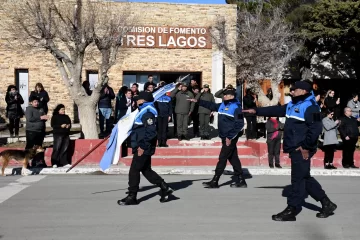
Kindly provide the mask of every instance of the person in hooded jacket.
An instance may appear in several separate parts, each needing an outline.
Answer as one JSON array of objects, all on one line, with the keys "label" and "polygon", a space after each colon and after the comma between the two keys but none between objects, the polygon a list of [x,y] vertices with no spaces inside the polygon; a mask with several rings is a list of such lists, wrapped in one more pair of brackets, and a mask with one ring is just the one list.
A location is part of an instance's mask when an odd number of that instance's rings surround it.
[{"label": "person in hooded jacket", "polygon": [[25,115],[21,106],[24,102],[23,98],[22,97],[19,93],[16,86],[12,85],[10,85],[7,90],[5,98],[5,100],[7,104],[6,111],[6,116],[9,120],[9,125],[10,137],[14,137],[14,131],[15,133],[15,137],[19,137],[19,129],[20,119]]}]

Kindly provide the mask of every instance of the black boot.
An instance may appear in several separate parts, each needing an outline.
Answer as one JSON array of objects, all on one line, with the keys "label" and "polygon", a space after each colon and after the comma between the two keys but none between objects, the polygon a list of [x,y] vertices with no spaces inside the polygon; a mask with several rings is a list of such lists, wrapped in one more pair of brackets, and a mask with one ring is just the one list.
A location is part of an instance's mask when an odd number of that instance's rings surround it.
[{"label": "black boot", "polygon": [[137,193],[133,193],[129,192],[127,197],[123,198],[125,199],[118,200],[118,202],[117,203],[122,206],[131,205],[136,205],[138,204],[137,197]]},{"label": "black boot", "polygon": [[277,221],[296,221],[296,208],[292,206],[288,206],[285,210],[275,215],[272,215],[272,220]]},{"label": "black boot", "polygon": [[170,195],[172,194],[174,190],[172,189],[163,181],[159,186],[161,189],[161,197],[160,202],[162,202],[162,203],[167,201],[169,196]]},{"label": "black boot", "polygon": [[220,175],[215,175],[212,180],[208,182],[204,182],[202,183],[205,188],[219,188],[218,182],[220,177]]},{"label": "black boot", "polygon": [[236,179],[234,183],[230,184],[230,187],[233,188],[247,188],[247,184],[244,177],[241,175],[237,176],[236,175]]},{"label": "black boot", "polygon": [[280,164],[275,164],[275,167],[278,168],[282,168]]},{"label": "black boot", "polygon": [[324,197],[321,201],[322,204],[322,208],[320,212],[316,214],[316,217],[321,218],[326,218],[332,215],[334,214],[332,213],[336,210],[337,206],[337,205],[330,201],[331,200],[327,197]]},{"label": "black boot", "polygon": [[166,140],[164,140],[162,146],[163,147],[169,147],[169,145],[167,145]]}]

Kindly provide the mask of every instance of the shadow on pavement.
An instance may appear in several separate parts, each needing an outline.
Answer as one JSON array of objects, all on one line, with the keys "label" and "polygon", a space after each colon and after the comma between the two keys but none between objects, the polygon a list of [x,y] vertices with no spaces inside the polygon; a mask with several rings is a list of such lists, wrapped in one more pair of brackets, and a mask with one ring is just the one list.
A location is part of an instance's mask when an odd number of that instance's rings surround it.
[{"label": "shadow on pavement", "polygon": [[[291,190],[291,185],[286,185],[288,186],[265,186],[257,187],[255,188],[270,189],[283,189],[282,194],[282,196],[287,198],[290,196]],[[318,212],[319,211],[321,211],[321,207],[318,206],[311,203],[306,202],[305,199],[309,197],[309,196],[307,193],[304,197],[304,200],[301,207],[298,209],[297,210],[297,214],[298,214],[302,211],[302,207],[303,207],[310,210]]]},{"label": "shadow on pavement", "polygon": [[[174,188],[174,193],[179,190],[184,189],[188,187],[194,183],[192,182],[203,181],[208,179],[197,179],[195,180],[184,180],[177,182],[172,182],[167,184],[170,186],[173,190]],[[160,189],[159,192],[155,192],[142,197],[137,201],[142,202],[150,199],[158,195],[160,195]],[[158,187],[154,185],[152,186],[148,186],[141,188],[139,192],[141,191],[145,191],[154,188]],[[169,197],[168,202],[180,199],[173,194],[170,196]]]}]

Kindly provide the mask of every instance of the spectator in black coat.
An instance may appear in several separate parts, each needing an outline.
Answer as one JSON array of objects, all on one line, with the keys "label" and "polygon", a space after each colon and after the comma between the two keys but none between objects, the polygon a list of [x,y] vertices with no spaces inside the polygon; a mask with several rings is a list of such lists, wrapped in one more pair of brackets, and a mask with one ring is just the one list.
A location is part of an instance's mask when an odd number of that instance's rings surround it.
[{"label": "spectator in black coat", "polygon": [[14,129],[15,131],[15,137],[19,137],[19,126],[20,120],[24,115],[23,109],[21,108],[21,104],[25,103],[22,97],[17,90],[16,86],[12,85],[8,86],[8,87],[6,95],[5,100],[7,104],[6,111],[6,116],[9,120],[9,125],[10,137],[14,137]]},{"label": "spectator in black coat", "polygon": [[[171,97],[170,97],[165,94],[156,100],[158,101],[155,102],[155,106],[158,112],[157,122],[158,132],[158,137],[157,135],[158,141],[158,146],[161,147],[168,147],[167,142],[168,123],[170,120],[173,112],[172,101]],[[159,87],[161,88],[162,87],[166,85],[166,83],[165,82],[161,82]]]},{"label": "spectator in black coat", "polygon": [[29,98],[33,97],[37,97],[39,100],[39,108],[43,109],[46,115],[48,112],[48,105],[47,105],[50,100],[48,93],[44,89],[43,85],[41,83],[37,83],[35,86],[35,90],[30,93],[30,97]]},{"label": "spectator in black coat", "polygon": [[132,92],[132,91],[125,86],[123,86],[119,91],[116,98],[115,113],[115,121],[117,122],[124,116],[128,114],[129,114],[135,110],[134,105],[135,107],[135,102],[133,101]]},{"label": "spectator in black coat", "polygon": [[[256,139],[257,137],[257,128],[256,123],[257,125],[257,119],[255,114],[249,113],[244,113],[244,115],[246,119],[247,124],[246,135],[247,140],[252,139]],[[247,89],[246,94],[246,95],[243,99],[243,106],[244,110],[251,109],[255,109],[256,107],[256,96],[252,91],[251,89]]]},{"label": "spectator in black coat", "polygon": [[[115,98],[115,95],[113,89],[107,84],[105,84],[101,90],[100,93],[100,99],[98,103],[99,113],[100,135],[104,136],[110,133],[112,129],[111,123],[112,107],[111,101]],[[106,128],[104,131],[104,124],[106,120]]]},{"label": "spectator in black coat", "polygon": [[341,118],[341,122],[339,128],[340,135],[343,143],[343,153],[342,164],[344,168],[359,168],[354,165],[354,153],[358,139],[359,135],[359,131],[358,127],[360,124],[360,118],[356,119],[357,118],[352,117],[352,113],[351,108],[347,107],[344,109],[344,113],[345,117]]},{"label": "spectator in black coat", "polygon": [[71,127],[71,121],[68,115],[65,114],[65,107],[63,104],[59,104],[53,111],[53,115],[51,119],[51,126],[53,129],[53,137],[54,139],[53,150],[51,158],[52,167],[57,168],[55,167],[67,166],[71,163],[68,158],[68,149],[70,140],[69,136]]}]

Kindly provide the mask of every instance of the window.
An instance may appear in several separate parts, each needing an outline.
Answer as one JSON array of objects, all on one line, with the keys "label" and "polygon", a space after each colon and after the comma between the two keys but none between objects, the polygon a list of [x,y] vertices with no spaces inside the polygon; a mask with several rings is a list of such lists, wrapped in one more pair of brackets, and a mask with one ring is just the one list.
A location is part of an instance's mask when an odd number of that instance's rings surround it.
[{"label": "window", "polygon": [[89,81],[90,90],[93,90],[98,81],[98,71],[92,70],[87,70],[86,73],[86,81]]},{"label": "window", "polygon": [[22,104],[22,107],[25,112],[26,108],[29,104],[29,86],[28,82],[29,76],[28,69],[15,69],[15,85],[17,86],[18,90],[24,101],[24,104]]}]

